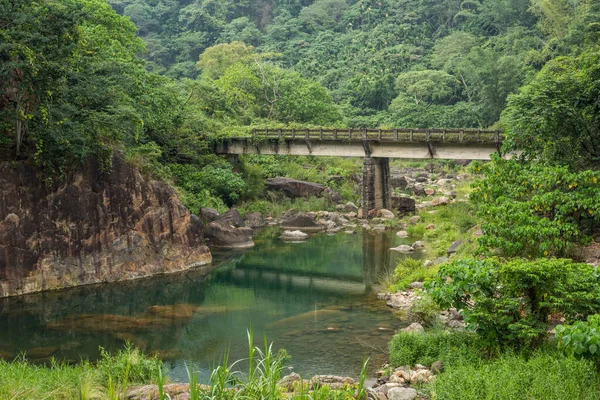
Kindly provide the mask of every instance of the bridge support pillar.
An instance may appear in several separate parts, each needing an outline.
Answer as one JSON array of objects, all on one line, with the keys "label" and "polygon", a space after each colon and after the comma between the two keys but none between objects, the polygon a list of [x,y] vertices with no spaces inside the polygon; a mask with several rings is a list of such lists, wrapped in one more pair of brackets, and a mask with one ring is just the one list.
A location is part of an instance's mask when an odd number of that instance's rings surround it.
[{"label": "bridge support pillar", "polygon": [[391,209],[391,188],[389,179],[390,173],[389,158],[364,157],[363,166],[362,201],[363,217],[370,218],[374,217],[375,211],[379,209]]}]

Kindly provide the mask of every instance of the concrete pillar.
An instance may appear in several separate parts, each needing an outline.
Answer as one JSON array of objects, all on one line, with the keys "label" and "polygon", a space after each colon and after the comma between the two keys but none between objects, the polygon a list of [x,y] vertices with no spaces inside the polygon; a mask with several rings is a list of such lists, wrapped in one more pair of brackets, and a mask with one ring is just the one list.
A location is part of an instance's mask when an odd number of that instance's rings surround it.
[{"label": "concrete pillar", "polygon": [[363,165],[362,200],[363,215],[368,218],[372,218],[374,213],[369,214],[370,211],[381,209],[390,209],[391,205],[391,190],[389,178],[390,174],[389,158],[383,158],[365,157]]}]

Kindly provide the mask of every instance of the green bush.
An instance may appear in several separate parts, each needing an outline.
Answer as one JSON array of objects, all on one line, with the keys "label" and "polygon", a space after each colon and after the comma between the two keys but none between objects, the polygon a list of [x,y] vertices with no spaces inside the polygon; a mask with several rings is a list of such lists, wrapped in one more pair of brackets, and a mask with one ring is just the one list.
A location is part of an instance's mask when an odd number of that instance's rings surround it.
[{"label": "green bush", "polygon": [[594,171],[572,172],[566,167],[556,166],[547,166],[532,162],[527,164],[495,157],[492,162],[484,165],[482,171],[485,177],[473,184],[472,201],[477,207],[479,216],[483,219],[482,228],[483,236],[478,240],[482,250],[487,254],[496,252],[509,257],[522,257],[567,256],[575,244],[585,243],[589,240],[588,236],[600,222],[600,172]]},{"label": "green bush", "polygon": [[559,354],[551,353],[539,353],[529,358],[514,354],[505,354],[492,361],[483,361],[451,365],[447,365],[443,374],[438,375],[436,379],[430,386],[432,398],[439,400],[564,400],[578,399],[583,400],[600,399],[599,375],[589,362],[563,357]]},{"label": "green bush", "polygon": [[441,330],[437,330],[419,334],[403,332],[397,333],[392,339],[389,345],[390,358],[390,362],[393,367],[420,364],[427,366],[434,362],[439,360],[447,364],[467,362],[475,362],[478,358],[480,351],[473,334],[465,332],[449,332]]},{"label": "green bush", "polygon": [[571,325],[557,325],[555,329],[558,349],[566,355],[580,359],[584,358],[593,361],[600,368],[600,315],[588,315],[587,322],[579,321]]},{"label": "green bush", "polygon": [[463,315],[468,328],[475,330],[486,346],[532,346],[540,344],[547,335],[548,319],[551,314],[559,313],[570,321],[592,314],[600,310],[600,279],[593,266],[574,262],[566,259],[540,259],[532,261],[517,259],[503,263],[494,258],[485,260],[469,259],[455,260],[441,267],[436,278],[425,285],[427,290],[442,308],[452,307],[463,310]]}]

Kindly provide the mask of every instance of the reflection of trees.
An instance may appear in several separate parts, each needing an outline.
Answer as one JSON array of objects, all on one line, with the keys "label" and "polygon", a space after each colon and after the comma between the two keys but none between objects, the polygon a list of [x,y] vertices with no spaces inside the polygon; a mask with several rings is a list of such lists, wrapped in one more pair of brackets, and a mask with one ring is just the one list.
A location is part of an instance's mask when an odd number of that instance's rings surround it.
[{"label": "reflection of trees", "polygon": [[376,277],[386,272],[389,267],[389,258],[390,260],[389,249],[391,246],[391,238],[383,232],[372,232],[364,231],[362,237],[363,261],[362,267],[363,271],[364,282],[367,290],[371,290],[371,284],[375,283]]}]

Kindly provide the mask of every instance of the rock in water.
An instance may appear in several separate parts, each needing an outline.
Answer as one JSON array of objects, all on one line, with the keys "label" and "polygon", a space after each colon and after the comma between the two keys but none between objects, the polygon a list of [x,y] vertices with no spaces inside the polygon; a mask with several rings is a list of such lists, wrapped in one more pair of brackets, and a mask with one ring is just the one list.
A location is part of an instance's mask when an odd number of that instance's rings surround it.
[{"label": "rock in water", "polygon": [[390,248],[390,250],[391,250],[403,253],[407,253],[414,252],[414,248],[410,246],[406,245],[400,245],[394,248]]},{"label": "rock in water", "polygon": [[326,229],[326,227],[322,225],[317,224],[315,220],[315,216],[310,214],[300,212],[294,215],[288,217],[283,220],[282,224],[282,228],[289,230],[294,230],[311,231],[309,232],[317,231],[321,231]]},{"label": "rock in water", "polygon": [[204,229],[204,233],[208,240],[210,245],[214,247],[225,248],[248,248],[254,246],[253,240],[248,236],[248,232],[243,228],[238,228],[231,225],[226,220],[219,220],[209,223]]},{"label": "rock in water", "polygon": [[128,280],[153,275],[184,270],[193,266],[206,264],[211,261],[210,250],[203,244],[202,222],[180,202],[174,189],[165,183],[144,177],[137,169],[126,162],[122,155],[116,154],[108,171],[103,171],[95,161],[90,159],[80,170],[67,175],[64,180],[44,185],[43,178],[36,170],[23,165],[15,166],[10,163],[0,163],[0,186],[2,193],[0,200],[0,215],[6,216],[12,213],[19,217],[18,223],[0,222],[0,252],[3,256],[0,262],[0,297],[9,296],[94,283]]},{"label": "rock in water", "polygon": [[281,240],[288,242],[301,242],[307,240],[308,236],[309,235],[299,230],[291,231],[287,230],[283,232],[283,233],[280,237]]}]

